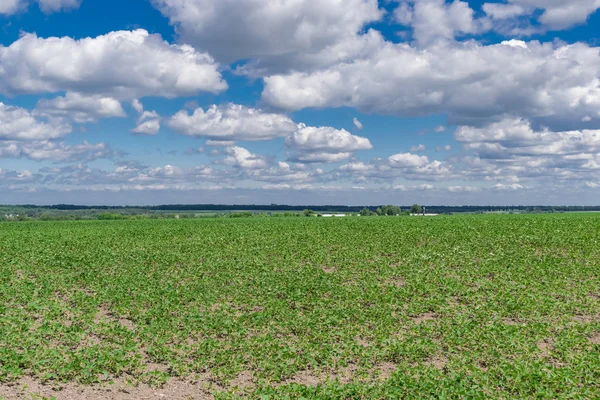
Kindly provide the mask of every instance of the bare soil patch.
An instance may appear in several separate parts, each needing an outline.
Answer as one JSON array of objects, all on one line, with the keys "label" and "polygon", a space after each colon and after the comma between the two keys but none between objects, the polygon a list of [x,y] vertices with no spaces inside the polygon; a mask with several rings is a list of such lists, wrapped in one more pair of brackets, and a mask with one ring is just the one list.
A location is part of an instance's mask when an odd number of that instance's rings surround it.
[{"label": "bare soil patch", "polygon": [[489,366],[487,362],[485,361],[478,361],[477,363],[477,367],[482,371],[484,372],[488,372],[489,368]]},{"label": "bare soil patch", "polygon": [[103,305],[99,307],[98,311],[95,316],[94,323],[99,324],[108,322],[112,322],[117,323],[124,328],[130,330],[135,330],[135,324],[130,320],[126,318],[122,317],[115,317],[113,314],[106,306]]},{"label": "bare soil patch", "polygon": [[540,351],[540,357],[543,358],[548,358],[553,350],[554,348],[553,344],[548,340],[544,340],[546,341],[538,342],[537,346]]},{"label": "bare soil patch", "polygon": [[215,399],[210,392],[211,388],[210,382],[201,382],[193,383],[176,380],[169,381],[161,388],[153,388],[144,384],[132,385],[121,378],[112,384],[95,385],[90,386],[75,384],[59,384],[45,385],[30,377],[26,377],[10,385],[6,384],[0,385],[0,398],[8,400],[39,398],[54,398],[58,400],[149,400],[153,399],[194,400],[200,400]]},{"label": "bare soil patch", "polygon": [[331,274],[337,271],[337,268],[334,266],[322,266],[321,268],[323,271],[324,272],[328,274]]},{"label": "bare soil patch", "polygon": [[574,317],[574,321],[578,323],[588,324],[593,323],[600,321],[600,320],[599,316],[583,315],[577,315]]},{"label": "bare soil patch", "polygon": [[389,362],[385,362],[375,367],[373,372],[378,376],[380,380],[388,380],[391,376],[397,369],[397,365],[393,363]]},{"label": "bare soil patch", "polygon": [[448,363],[448,359],[442,356],[438,355],[432,357],[425,362],[425,365],[428,365],[434,367],[435,369],[442,370],[445,368]]},{"label": "bare soil patch", "polygon": [[296,374],[294,377],[283,382],[283,385],[292,384],[294,383],[299,385],[310,386],[317,386],[323,381],[318,376],[311,371],[307,370],[306,371],[302,371]]},{"label": "bare soil patch", "polygon": [[401,288],[406,286],[406,283],[404,279],[400,277],[394,277],[386,280],[386,284],[389,286],[392,286],[397,288]]},{"label": "bare soil patch", "polygon": [[589,338],[590,343],[597,345],[600,345],[600,334],[595,334],[595,335]]},{"label": "bare soil patch", "polygon": [[502,318],[502,323],[505,325],[513,326],[524,325],[526,322],[522,320],[514,318]]},{"label": "bare soil patch", "polygon": [[417,324],[417,325],[427,321],[432,321],[437,319],[437,315],[435,313],[429,312],[428,313],[422,314],[418,316],[410,318]]},{"label": "bare soil patch", "polygon": [[85,348],[92,347],[102,344],[102,340],[97,336],[93,334],[89,333],[84,337],[79,344],[75,349],[76,350],[80,350]]},{"label": "bare soil patch", "polygon": [[239,388],[240,389],[251,389],[255,387],[255,380],[252,371],[243,371],[231,382],[230,386]]}]

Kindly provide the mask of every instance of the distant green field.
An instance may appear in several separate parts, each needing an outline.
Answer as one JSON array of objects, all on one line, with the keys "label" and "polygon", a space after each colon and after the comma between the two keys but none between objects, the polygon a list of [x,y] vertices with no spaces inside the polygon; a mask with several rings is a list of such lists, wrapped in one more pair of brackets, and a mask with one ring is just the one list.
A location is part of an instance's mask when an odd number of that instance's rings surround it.
[{"label": "distant green field", "polygon": [[116,221],[21,222],[0,223],[0,396],[32,395],[45,388],[58,399],[74,387],[78,389],[130,385],[114,398],[137,398],[141,390],[171,390],[172,398],[312,398],[317,399],[394,398],[600,398],[600,215],[592,214],[445,216],[434,218],[280,218]]}]

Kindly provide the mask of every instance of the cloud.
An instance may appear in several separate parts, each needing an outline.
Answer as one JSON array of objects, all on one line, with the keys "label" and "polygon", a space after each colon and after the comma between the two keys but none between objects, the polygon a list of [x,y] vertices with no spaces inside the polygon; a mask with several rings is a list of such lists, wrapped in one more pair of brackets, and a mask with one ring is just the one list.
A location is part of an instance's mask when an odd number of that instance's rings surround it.
[{"label": "cloud", "polygon": [[136,128],[132,129],[132,132],[137,134],[144,135],[155,135],[159,132],[160,128],[160,115],[155,111],[145,111],[142,103],[137,99],[132,100],[132,106],[140,115],[137,124]]},{"label": "cloud", "polygon": [[278,162],[277,164],[268,168],[251,170],[245,171],[245,177],[254,181],[267,182],[277,185],[282,183],[299,184],[303,184],[316,181],[323,175],[323,171],[320,168],[313,171],[309,170],[302,164],[292,164],[285,162]]},{"label": "cloud", "polygon": [[47,14],[64,10],[77,9],[80,5],[82,0],[37,0],[40,8],[43,12]]},{"label": "cloud", "polygon": [[349,158],[353,151],[373,149],[370,141],[366,138],[354,135],[343,129],[339,130],[331,127],[310,127],[303,124],[298,124],[298,130],[291,134],[286,140],[286,146],[291,149],[295,150],[298,154],[292,158],[304,162],[338,162]]},{"label": "cloud", "polygon": [[4,1],[0,1],[0,15],[10,15],[15,13],[21,9],[24,5],[24,4],[23,0],[2,0]]},{"label": "cloud", "polygon": [[72,130],[71,126],[61,121],[56,121],[44,122],[36,119],[32,113],[25,109],[6,105],[0,101],[0,141],[5,140],[28,140],[33,141],[59,138],[69,134]]},{"label": "cloud", "polygon": [[426,151],[426,146],[422,144],[420,144],[416,146],[412,146],[410,150],[411,153],[416,153]]},{"label": "cloud", "polygon": [[482,190],[482,189],[478,187],[468,186],[452,186],[448,187],[448,189],[451,193],[469,193],[478,192]]},{"label": "cloud", "polygon": [[474,19],[474,10],[469,7],[469,3],[457,0],[447,4],[444,0],[414,0],[410,3],[414,3],[411,8],[408,2],[402,2],[394,12],[396,21],[404,25],[410,25],[413,29],[413,37],[420,46],[426,46],[441,40],[452,40],[457,36],[480,33],[489,30],[489,25],[485,19]]},{"label": "cloud", "polygon": [[[531,28],[531,32],[549,30],[560,30],[569,28],[575,25],[585,23],[590,15],[600,8],[600,0],[579,0],[559,1],[537,0],[508,0],[508,3],[485,3],[482,7],[485,13],[493,19],[505,22],[505,24],[500,26],[506,30],[507,27],[512,28],[512,32],[520,32],[519,26],[523,22],[518,18],[523,16],[530,17],[539,14],[536,18],[538,23],[541,25],[540,29]],[[536,12],[541,11],[541,14]]]},{"label": "cloud", "polygon": [[279,137],[286,137],[286,146],[297,153],[291,158],[297,161],[314,163],[319,162],[337,162],[350,158],[354,151],[372,149],[369,139],[353,135],[344,129],[340,130],[330,127],[310,127],[303,124],[295,124],[287,115],[265,112],[261,110],[234,104],[214,105],[205,110],[199,107],[191,114],[184,110],[177,113],[169,119],[168,126],[176,132],[190,136],[208,138],[208,145],[242,141],[252,141],[269,140]]},{"label": "cloud", "polygon": [[397,154],[389,157],[389,163],[392,167],[397,168],[423,167],[429,164],[429,160],[427,156],[420,156],[415,154],[409,153],[403,153],[401,154]]},{"label": "cloud", "polygon": [[83,95],[79,93],[68,92],[65,96],[60,96],[53,99],[43,99],[39,100],[36,107],[35,114],[40,116],[65,118],[73,120],[80,123],[94,122],[101,118],[120,117],[125,117],[126,115],[119,101],[111,97],[106,97],[99,95]]},{"label": "cloud", "polygon": [[354,126],[359,130],[362,130],[363,128],[363,124],[356,118],[354,118],[353,121]]},{"label": "cloud", "polygon": [[297,110],[313,107],[355,107],[364,112],[402,116],[413,116],[448,113],[451,123],[474,124],[501,118],[507,115],[529,118],[549,126],[561,124],[582,124],[582,117],[589,116],[600,125],[600,116],[597,111],[600,106],[600,63],[597,48],[580,43],[569,45],[533,42],[526,43],[526,48],[506,44],[484,45],[473,42],[440,44],[421,50],[402,43],[397,44],[381,41],[377,50],[365,56],[324,69],[308,72],[296,72],[266,77],[262,98],[271,105],[289,110]]},{"label": "cloud", "polygon": [[216,2],[212,0],[152,0],[152,4],[167,17],[179,35],[181,43],[187,43],[202,51],[207,51],[219,60],[227,63],[238,60],[274,58],[284,59],[305,53],[318,53],[327,48],[354,37],[369,23],[380,19],[383,13],[378,7],[378,0],[323,0],[316,2],[312,0],[221,0]]},{"label": "cloud", "polygon": [[495,3],[484,3],[482,7],[483,11],[489,16],[494,19],[499,20],[508,19],[518,17],[526,14],[527,12],[525,8],[517,4]]},{"label": "cloud", "polygon": [[[82,0],[36,0],[39,5],[41,11],[47,14],[64,10],[77,9],[80,5]],[[28,5],[27,0],[0,0],[0,15],[11,15],[25,9]]]},{"label": "cloud", "polygon": [[23,157],[35,161],[73,162],[88,161],[99,159],[113,159],[118,153],[105,143],[91,144],[85,141],[83,143],[75,145],[67,145],[63,142],[45,141],[23,142],[18,142],[10,141],[6,142],[0,141],[0,158],[19,158]]},{"label": "cloud", "polygon": [[437,133],[441,133],[445,131],[446,129],[446,127],[442,125],[438,126],[433,130]]},{"label": "cloud", "polygon": [[232,147],[236,144],[235,143],[234,141],[229,141],[211,140],[207,140],[205,144],[208,146],[223,147]]},{"label": "cloud", "polygon": [[138,119],[138,123],[140,123],[143,121],[150,119],[156,120],[160,119],[160,115],[155,111],[154,110],[152,111],[142,111],[141,114]]},{"label": "cloud", "polygon": [[427,156],[420,156],[410,153],[401,153],[389,157],[384,163],[379,165],[377,169],[379,170],[380,176],[400,176],[406,179],[415,180],[440,180],[448,178],[451,174],[452,166],[447,163],[438,160],[430,161]]},{"label": "cloud", "polygon": [[[133,31],[117,31],[96,37],[77,40],[67,37],[40,38],[31,33],[24,34],[8,47],[0,46],[0,92],[6,94],[49,93],[63,91],[114,97],[118,99],[127,99],[149,96],[174,97],[179,96],[189,96],[204,92],[218,93],[226,89],[227,85],[218,70],[218,66],[209,55],[196,52],[191,46],[170,45],[158,35],[140,29]],[[67,65],[63,60],[71,60]]]},{"label": "cloud", "polygon": [[591,180],[600,172],[600,130],[551,131],[547,128],[535,130],[529,121],[521,119],[506,119],[480,128],[468,126],[459,127],[455,134],[455,139],[463,144],[464,149],[475,154],[475,157],[464,157],[463,176],[478,180],[482,179],[499,181],[503,183],[509,179],[514,183],[525,181],[557,187],[563,187],[574,182],[583,182]]},{"label": "cloud", "polygon": [[507,119],[500,122],[490,124],[481,128],[466,126],[459,127],[455,134],[455,140],[463,142],[468,149],[475,150],[484,155],[491,158],[511,158],[517,156],[558,156],[562,157],[586,154],[593,156],[600,153],[600,130],[587,130],[554,132],[547,129],[539,131],[534,130],[529,121],[520,119]]},{"label": "cloud", "polygon": [[171,165],[152,167],[129,161],[117,162],[113,169],[107,170],[92,168],[83,163],[69,165],[62,167],[45,167],[39,169],[39,181],[44,185],[60,185],[63,190],[108,190],[112,191],[127,190],[141,190],[145,189],[183,191],[206,186],[207,183],[220,182],[224,184],[234,174],[229,171],[221,170],[208,166],[196,166],[188,168],[183,168]]},{"label": "cloud", "polygon": [[131,102],[132,107],[140,114],[144,112],[144,108],[142,103],[138,100],[140,99],[133,99]]},{"label": "cloud", "polygon": [[501,184],[499,183],[492,187],[493,190],[502,191],[517,191],[526,189],[525,187],[519,184]]},{"label": "cloud", "polygon": [[297,129],[296,124],[288,117],[284,115],[264,112],[261,110],[233,104],[226,104],[221,106],[213,105],[206,110],[198,107],[191,115],[183,110],[174,115],[168,122],[169,127],[181,134],[196,137],[204,137],[214,140],[267,140],[288,135]]},{"label": "cloud", "polygon": [[362,162],[352,162],[341,166],[335,170],[331,178],[336,181],[349,178],[359,182],[392,182],[396,179],[431,181],[443,180],[452,176],[452,167],[449,163],[436,160],[431,161],[427,156],[422,156],[411,153],[399,153],[384,159],[375,159],[369,165]]},{"label": "cloud", "polygon": [[352,162],[347,164],[346,164],[338,168],[341,171],[354,173],[355,172],[368,172],[372,170],[372,166],[366,164],[362,162]]},{"label": "cloud", "polygon": [[300,153],[296,154],[289,159],[295,161],[306,163],[336,163],[344,161],[352,157],[352,153],[350,152],[326,153],[328,152],[308,152],[304,153]]},{"label": "cloud", "polygon": [[238,146],[232,146],[234,147],[229,147],[224,150],[228,156],[220,162],[224,163],[222,164],[233,166],[238,168],[247,169],[259,169],[266,168],[268,164],[266,160],[262,157],[256,155],[252,153],[246,149]]},{"label": "cloud", "polygon": [[0,168],[0,185],[8,183],[30,183],[39,179],[39,176],[35,174],[28,170],[19,171],[11,170]]},{"label": "cloud", "polygon": [[147,120],[140,123],[131,132],[143,135],[155,135],[159,132],[160,128],[160,123],[158,119],[153,119],[151,120]]}]

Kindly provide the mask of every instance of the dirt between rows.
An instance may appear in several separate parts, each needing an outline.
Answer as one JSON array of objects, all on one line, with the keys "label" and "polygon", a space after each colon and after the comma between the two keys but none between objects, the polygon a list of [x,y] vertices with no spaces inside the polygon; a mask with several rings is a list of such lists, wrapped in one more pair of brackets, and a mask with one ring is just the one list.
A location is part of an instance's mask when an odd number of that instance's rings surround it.
[{"label": "dirt between rows", "polygon": [[174,380],[168,382],[161,388],[153,388],[144,384],[133,386],[124,381],[116,381],[112,384],[90,386],[75,384],[64,384],[44,385],[30,377],[25,377],[14,383],[0,385],[0,399],[12,400],[21,399],[32,399],[39,400],[46,399],[69,400],[148,400],[163,399],[186,400],[199,400],[214,399],[206,385]]},{"label": "dirt between rows", "polygon": [[[83,385],[75,383],[64,383],[52,382],[44,385],[37,379],[27,376],[9,384],[0,384],[0,399],[7,400],[25,399],[32,400],[54,399],[59,400],[139,400],[167,399],[180,400],[197,400],[214,399],[213,393],[226,391],[240,394],[256,389],[256,382],[251,371],[245,371],[240,374],[226,387],[219,385],[210,373],[195,376],[194,380],[172,379],[158,389],[142,383],[133,384],[125,378],[119,378],[110,383],[94,385]],[[309,371],[301,371],[293,377],[274,385],[279,386],[293,383],[308,386],[316,386],[325,382],[329,379],[333,380],[337,379],[341,382],[348,383],[353,380],[353,374],[357,368],[353,365],[349,365],[344,371],[336,375],[327,376]],[[396,365],[391,363],[383,363],[373,368],[374,379],[387,380],[396,369]]]}]

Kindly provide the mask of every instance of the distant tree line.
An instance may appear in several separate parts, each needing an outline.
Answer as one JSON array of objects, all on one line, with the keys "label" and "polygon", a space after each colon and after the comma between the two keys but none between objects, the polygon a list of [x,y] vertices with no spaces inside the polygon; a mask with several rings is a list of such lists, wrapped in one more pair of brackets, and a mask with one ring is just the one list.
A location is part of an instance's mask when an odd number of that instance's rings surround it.
[{"label": "distant tree line", "polygon": [[[216,204],[190,204],[147,206],[88,206],[60,204],[58,205],[44,206],[30,205],[8,206],[4,207],[18,207],[24,209],[42,209],[70,211],[75,210],[137,210],[160,211],[196,211],[200,210],[207,211],[277,211],[281,212],[288,211],[302,212],[307,209],[319,212],[358,213],[365,208],[375,212],[378,208],[384,209],[385,205],[375,206],[311,205],[296,206],[275,204],[263,205],[238,205]],[[549,212],[553,211],[562,212],[571,212],[600,211],[600,206],[483,206],[465,205],[463,206],[426,206],[427,212],[441,214],[467,212],[507,212],[511,211],[532,212]],[[410,210],[412,206],[398,206],[403,210]]]}]

